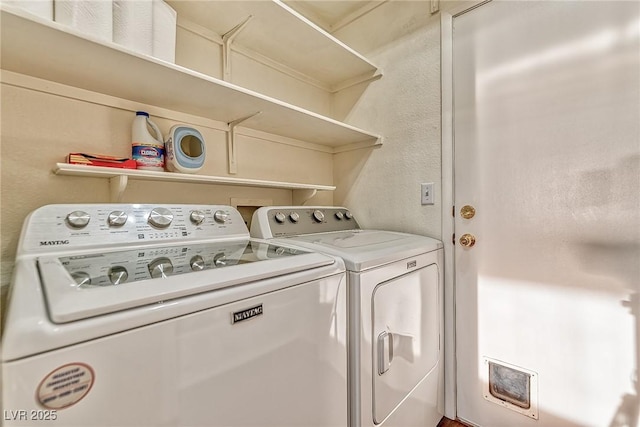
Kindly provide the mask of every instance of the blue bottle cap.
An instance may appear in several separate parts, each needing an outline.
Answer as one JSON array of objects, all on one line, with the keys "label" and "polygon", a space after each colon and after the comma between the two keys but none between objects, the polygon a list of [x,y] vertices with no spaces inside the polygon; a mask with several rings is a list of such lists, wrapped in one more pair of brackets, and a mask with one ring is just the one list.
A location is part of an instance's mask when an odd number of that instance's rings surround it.
[{"label": "blue bottle cap", "polygon": [[149,114],[147,112],[141,111],[137,111],[136,114],[138,116],[144,116],[149,117]]}]

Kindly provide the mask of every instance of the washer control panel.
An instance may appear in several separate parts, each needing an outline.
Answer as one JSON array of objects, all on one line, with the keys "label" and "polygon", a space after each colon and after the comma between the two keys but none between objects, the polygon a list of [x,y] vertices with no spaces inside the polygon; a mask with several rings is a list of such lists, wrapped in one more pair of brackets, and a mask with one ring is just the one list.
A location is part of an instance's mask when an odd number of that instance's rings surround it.
[{"label": "washer control panel", "polygon": [[181,246],[172,246],[150,247],[124,251],[89,254],[63,257],[59,261],[70,274],[76,285],[82,288],[89,288],[116,285],[154,278],[165,278],[170,276],[229,266],[241,262],[242,256],[247,249],[248,241],[232,242],[223,242],[218,243],[196,244]]},{"label": "washer control panel", "polygon": [[281,237],[328,232],[361,229],[353,215],[348,209],[341,207],[328,207],[324,206],[306,207],[277,206],[259,208],[254,214],[251,231],[252,237],[265,238]]},{"label": "washer control panel", "polygon": [[[23,230],[23,247],[18,250],[46,252],[80,247],[135,243],[159,243],[163,241],[205,239],[223,237],[248,237],[248,230],[239,212],[234,207],[219,205],[163,205],[141,204],[91,204],[87,205],[47,205],[31,213]],[[158,269],[164,268],[159,264]]]}]

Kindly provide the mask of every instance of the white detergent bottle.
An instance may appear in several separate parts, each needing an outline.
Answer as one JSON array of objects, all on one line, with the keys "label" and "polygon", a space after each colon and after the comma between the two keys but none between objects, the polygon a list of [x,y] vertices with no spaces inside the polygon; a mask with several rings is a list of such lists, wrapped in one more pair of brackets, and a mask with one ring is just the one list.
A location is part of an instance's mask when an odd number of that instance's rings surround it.
[{"label": "white detergent bottle", "polygon": [[[164,149],[163,136],[157,125],[150,120],[148,112],[138,111],[132,125],[132,159],[136,161],[137,169],[160,171],[164,171]],[[149,127],[154,131],[155,137],[149,131]]]}]

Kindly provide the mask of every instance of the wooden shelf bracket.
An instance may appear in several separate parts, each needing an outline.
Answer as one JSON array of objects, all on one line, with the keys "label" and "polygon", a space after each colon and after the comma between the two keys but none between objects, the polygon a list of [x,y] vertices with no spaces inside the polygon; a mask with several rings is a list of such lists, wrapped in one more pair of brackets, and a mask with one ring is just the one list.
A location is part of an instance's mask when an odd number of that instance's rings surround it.
[{"label": "wooden shelf bracket", "polygon": [[237,156],[235,136],[235,129],[238,125],[247,120],[262,113],[259,111],[242,118],[237,119],[228,123],[227,139],[228,161],[228,170],[230,174],[237,174]]},{"label": "wooden shelf bracket", "polygon": [[222,36],[223,46],[223,81],[231,81],[231,45],[234,39],[245,27],[248,23],[253,17],[253,15],[249,15],[244,21],[237,25]]},{"label": "wooden shelf bracket", "polygon": [[113,202],[121,202],[123,195],[128,183],[128,175],[120,175],[109,178],[110,194],[110,200]]},{"label": "wooden shelf bracket", "polygon": [[297,205],[301,206],[305,204],[309,200],[317,194],[317,189],[301,189],[299,190],[293,190],[292,195],[292,199],[293,205]]}]

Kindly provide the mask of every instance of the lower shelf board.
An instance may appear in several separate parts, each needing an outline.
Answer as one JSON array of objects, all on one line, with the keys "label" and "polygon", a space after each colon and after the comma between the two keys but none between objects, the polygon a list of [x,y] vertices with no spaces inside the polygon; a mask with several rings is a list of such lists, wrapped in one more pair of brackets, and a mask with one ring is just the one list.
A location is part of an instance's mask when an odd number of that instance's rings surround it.
[{"label": "lower shelf board", "polygon": [[61,163],[57,163],[53,170],[54,174],[59,175],[106,178],[110,179],[111,201],[116,202],[121,200],[129,180],[161,181],[218,185],[230,185],[252,187],[284,189],[293,191],[293,204],[302,204],[315,195],[319,191],[334,191],[336,187],[329,185],[311,184],[251,179],[231,177],[198,175],[194,174],[185,174],[168,172],[113,168]]}]

